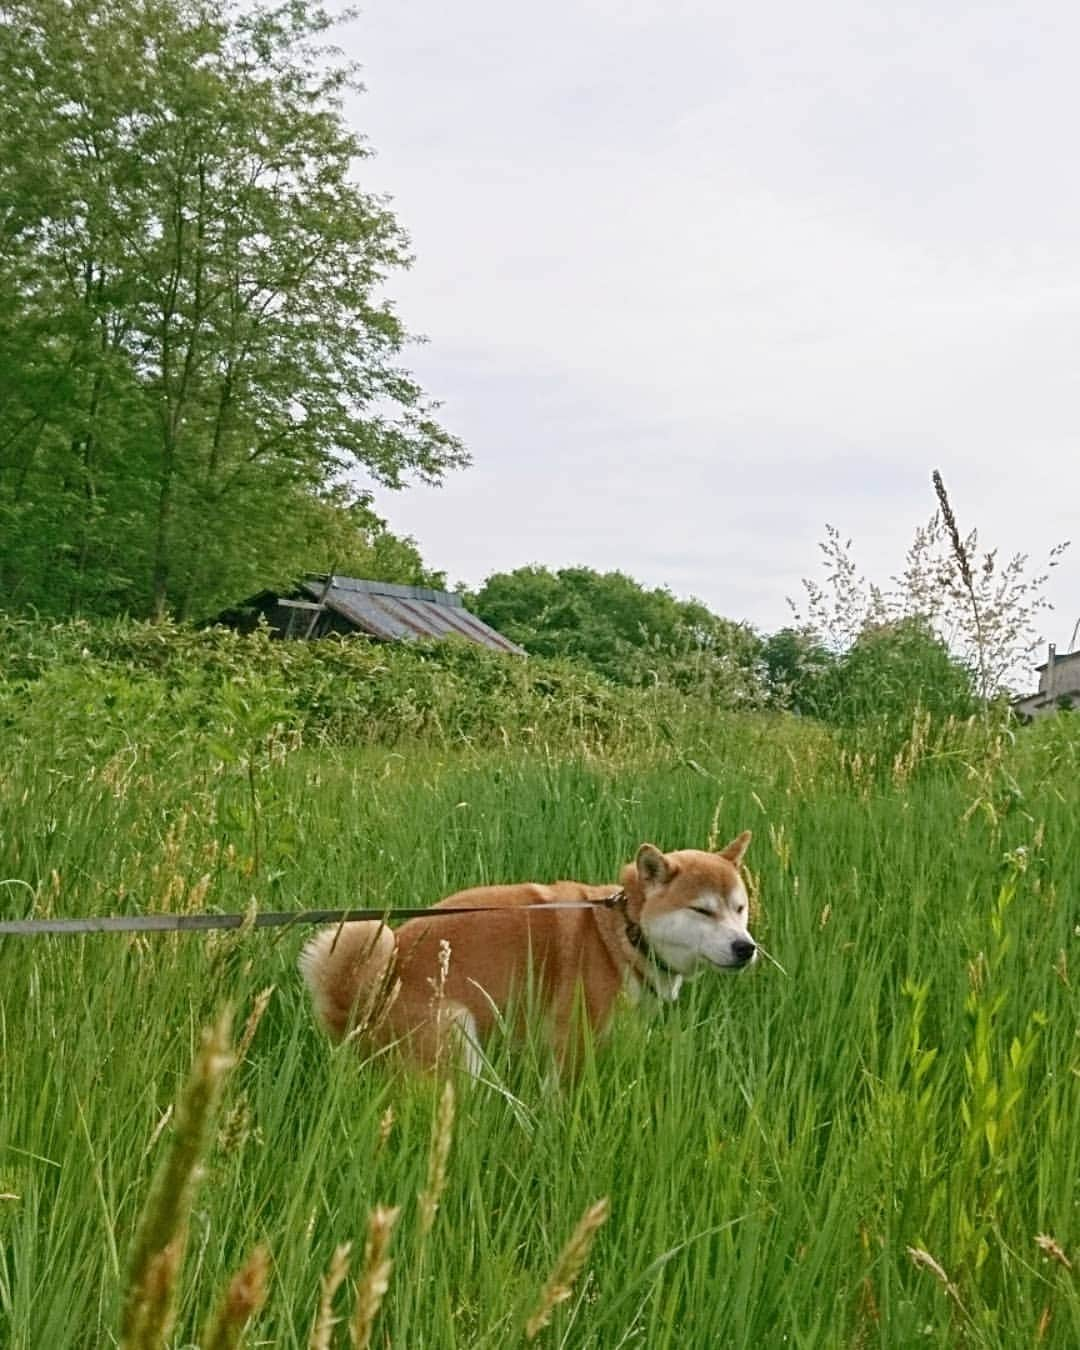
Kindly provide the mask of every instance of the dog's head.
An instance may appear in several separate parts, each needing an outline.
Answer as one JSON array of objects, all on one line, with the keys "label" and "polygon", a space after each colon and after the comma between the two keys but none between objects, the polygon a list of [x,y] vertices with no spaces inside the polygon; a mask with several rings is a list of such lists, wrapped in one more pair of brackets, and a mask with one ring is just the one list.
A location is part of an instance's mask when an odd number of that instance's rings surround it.
[{"label": "dog's head", "polygon": [[706,967],[740,968],[755,962],[759,951],[748,930],[749,911],[747,894],[738,868],[752,836],[746,830],[719,853],[686,850],[665,854],[650,844],[641,844],[635,862],[624,870],[623,885],[645,938],[663,962],[674,971],[688,978]]}]

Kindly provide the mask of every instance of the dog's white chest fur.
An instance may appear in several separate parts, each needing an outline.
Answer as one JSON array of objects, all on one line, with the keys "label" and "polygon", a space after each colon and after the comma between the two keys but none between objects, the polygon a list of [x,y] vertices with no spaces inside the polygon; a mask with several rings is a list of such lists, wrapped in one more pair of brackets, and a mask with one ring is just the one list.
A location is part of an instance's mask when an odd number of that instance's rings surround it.
[{"label": "dog's white chest fur", "polygon": [[662,1002],[673,1002],[677,998],[683,982],[682,976],[676,974],[670,975],[656,969],[650,970],[650,978],[648,982],[632,967],[625,967],[623,974],[623,992],[629,1003],[633,1006],[639,1005],[647,994]]}]

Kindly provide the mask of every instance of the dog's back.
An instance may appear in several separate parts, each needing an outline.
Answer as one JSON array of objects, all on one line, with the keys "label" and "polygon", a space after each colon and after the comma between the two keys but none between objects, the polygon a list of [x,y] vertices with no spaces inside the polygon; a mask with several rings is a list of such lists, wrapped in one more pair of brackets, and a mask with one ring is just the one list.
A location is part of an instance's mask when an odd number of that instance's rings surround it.
[{"label": "dog's back", "polygon": [[[302,951],[299,964],[321,1021],[336,1040],[356,1030],[373,1047],[406,1046],[415,1060],[431,1063],[439,1056],[448,1026],[456,1026],[470,1039],[483,1042],[516,993],[522,994],[533,970],[541,1005],[556,1004],[557,1039],[565,1039],[575,999],[575,987],[582,983],[590,1021],[603,1022],[619,990],[619,972],[598,935],[592,910],[547,909],[551,901],[594,902],[611,889],[563,881],[551,886],[528,884],[475,888],[452,895],[432,907],[432,918],[411,918],[395,932],[380,922],[354,922],[323,930]],[[439,910],[459,908],[473,912],[440,916]]]}]

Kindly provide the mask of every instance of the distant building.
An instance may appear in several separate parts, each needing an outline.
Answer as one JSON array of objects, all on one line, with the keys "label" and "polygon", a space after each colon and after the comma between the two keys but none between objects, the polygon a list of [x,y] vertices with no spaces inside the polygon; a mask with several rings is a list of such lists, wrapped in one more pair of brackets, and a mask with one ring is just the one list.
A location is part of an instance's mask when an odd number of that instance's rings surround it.
[{"label": "distant building", "polygon": [[1050,644],[1047,663],[1038,667],[1040,673],[1039,688],[1037,692],[1015,700],[1012,706],[1017,715],[1027,719],[1039,717],[1056,712],[1063,708],[1080,708],[1080,650],[1058,656],[1055,646]]},{"label": "distant building", "polygon": [[332,634],[361,634],[378,641],[429,640],[454,636],[496,650],[524,655],[523,650],[467,610],[458,595],[443,591],[333,575],[308,579],[286,594],[266,589],[209,621],[251,633],[263,618],[277,638],[316,639]]}]

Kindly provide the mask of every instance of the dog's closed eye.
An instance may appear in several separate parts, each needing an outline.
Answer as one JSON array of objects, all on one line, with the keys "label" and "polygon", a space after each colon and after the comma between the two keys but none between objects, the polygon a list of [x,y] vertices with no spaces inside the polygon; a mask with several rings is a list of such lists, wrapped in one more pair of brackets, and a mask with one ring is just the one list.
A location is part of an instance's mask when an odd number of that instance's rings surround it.
[{"label": "dog's closed eye", "polygon": [[715,918],[716,914],[712,909],[704,907],[696,907],[691,907],[693,912],[709,918]]}]

